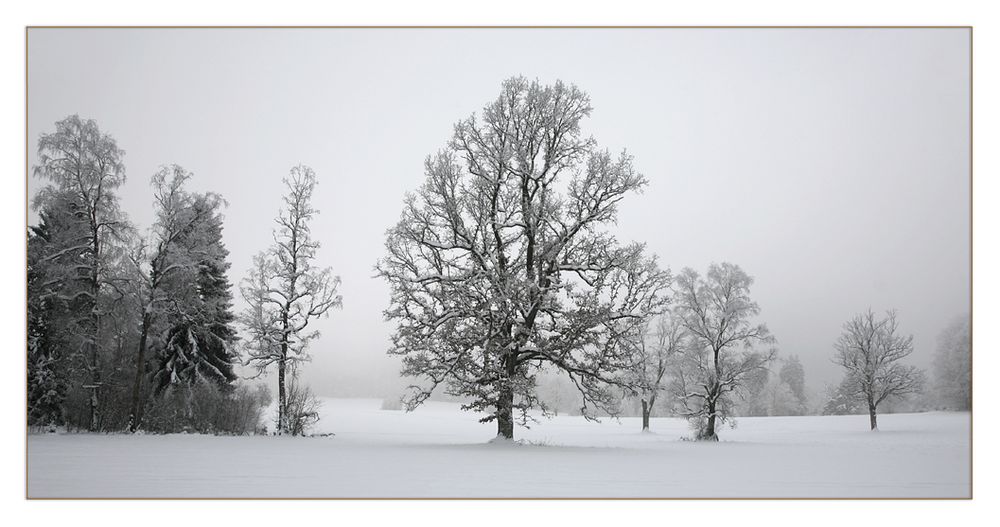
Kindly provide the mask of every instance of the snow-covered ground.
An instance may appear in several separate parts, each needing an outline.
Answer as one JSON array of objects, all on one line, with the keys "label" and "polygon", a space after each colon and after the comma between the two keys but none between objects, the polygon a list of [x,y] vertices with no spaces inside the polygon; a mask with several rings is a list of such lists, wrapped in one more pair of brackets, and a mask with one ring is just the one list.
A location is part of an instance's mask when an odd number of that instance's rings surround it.
[{"label": "snow-covered ground", "polygon": [[868,432],[866,416],[740,418],[736,429],[722,428],[720,443],[710,444],[679,440],[689,434],[686,423],[680,419],[653,418],[653,433],[640,433],[636,417],[590,423],[580,417],[562,416],[538,423],[529,430],[518,427],[519,444],[487,442],[495,433],[495,424],[479,424],[474,414],[459,411],[456,404],[432,402],[412,413],[380,410],[380,400],[326,400],[317,432],[336,432],[336,436],[304,438],[65,434],[32,435],[28,437],[28,496],[33,497],[969,497],[970,489],[969,413],[896,414],[879,416],[880,432]]}]

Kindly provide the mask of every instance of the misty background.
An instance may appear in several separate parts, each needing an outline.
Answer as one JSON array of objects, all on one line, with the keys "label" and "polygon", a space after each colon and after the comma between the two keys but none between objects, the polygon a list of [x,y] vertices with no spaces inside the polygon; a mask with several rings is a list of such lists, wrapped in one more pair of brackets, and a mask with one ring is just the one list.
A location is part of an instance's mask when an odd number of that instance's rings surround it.
[{"label": "misty background", "polygon": [[[176,163],[194,172],[190,190],[219,192],[227,201],[225,235],[237,312],[244,307],[237,288],[256,253],[268,246],[288,170],[301,162],[314,168],[319,179],[312,232],[322,244],[316,261],[342,277],[343,308],[315,325],[323,334],[311,347],[313,361],[302,368],[302,378],[318,395],[384,397],[399,392],[398,359],[386,355],[391,326],[382,320],[390,292],[372,268],[383,253],[384,231],[398,220],[404,195],[424,183],[423,159],[445,145],[455,123],[495,99],[503,79],[516,75],[575,84],[590,95],[594,111],[582,128],[613,153],[626,147],[649,182],[644,194],[623,200],[616,232],[620,240],[642,240],[674,273],[687,266],[703,272],[711,262],[734,261],[756,279],[751,291],[783,357],[799,355],[811,391],[839,381],[843,371],[829,361],[842,324],[860,310],[898,308],[902,332],[915,335],[911,364],[928,367],[938,333],[956,317],[968,314],[970,297],[969,32],[965,29],[30,29],[28,36],[28,162],[34,165],[37,138],[70,113],[93,119],[124,148],[128,180],[120,190],[122,208],[143,233],[154,220],[149,179],[161,164]],[[29,176],[29,200],[45,182]]]}]

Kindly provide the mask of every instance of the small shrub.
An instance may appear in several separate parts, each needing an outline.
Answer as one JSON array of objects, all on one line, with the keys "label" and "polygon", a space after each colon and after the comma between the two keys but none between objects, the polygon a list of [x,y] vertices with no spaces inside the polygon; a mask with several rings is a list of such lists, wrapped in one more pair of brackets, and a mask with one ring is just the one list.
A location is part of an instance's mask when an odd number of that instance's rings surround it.
[{"label": "small shrub", "polygon": [[316,397],[307,386],[301,386],[294,380],[289,383],[286,398],[286,407],[289,433],[294,436],[304,435],[320,420],[319,410],[322,405],[321,401]]},{"label": "small shrub", "polygon": [[402,400],[397,397],[395,398],[386,398],[382,400],[381,406],[381,410],[398,411],[402,410],[403,406]]},{"label": "small shrub", "polygon": [[142,426],[143,430],[158,433],[178,433],[183,432],[234,435],[251,435],[259,432],[264,410],[271,400],[270,392],[263,385],[251,386],[242,384],[235,387],[221,387],[209,381],[199,380],[192,385],[180,384],[171,386],[153,400],[146,411]]}]

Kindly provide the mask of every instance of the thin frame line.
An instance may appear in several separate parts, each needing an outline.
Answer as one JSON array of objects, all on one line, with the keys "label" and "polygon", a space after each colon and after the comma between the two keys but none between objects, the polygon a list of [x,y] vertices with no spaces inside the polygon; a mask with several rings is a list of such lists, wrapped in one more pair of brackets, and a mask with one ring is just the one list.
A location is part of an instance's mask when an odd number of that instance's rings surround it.
[{"label": "thin frame line", "polygon": [[[701,501],[748,501],[752,500],[781,501],[815,500],[820,501],[902,501],[907,500],[936,501],[973,500],[974,487],[973,384],[973,353],[974,237],[973,191],[974,179],[974,106],[973,102],[974,92],[974,27],[970,25],[940,25],[868,26],[835,25],[831,26],[797,25],[759,26],[748,25],[726,26],[590,25],[323,25],[187,25],[156,26],[152,25],[29,25],[25,27],[24,77],[25,95],[25,231],[28,227],[28,183],[30,170],[29,157],[28,117],[29,83],[28,55],[29,33],[32,29],[285,29],[696,29],[704,30],[783,29],[833,30],[838,29],[967,29],[969,33],[969,222],[969,340],[970,348],[969,469],[969,497],[706,497],[437,497],[32,497],[28,495],[28,470],[27,381],[24,375],[25,427],[25,499],[42,501],[67,500],[189,500],[193,501],[276,500],[310,500],[407,501],[418,500],[437,501],[441,500],[458,501],[472,500],[567,501],[579,500],[650,501],[684,500]],[[27,264],[25,270],[25,300],[27,300]],[[27,355],[24,355],[24,371],[27,372]],[[26,257],[28,244],[26,235],[24,248]],[[27,329],[27,303],[24,322]]]}]

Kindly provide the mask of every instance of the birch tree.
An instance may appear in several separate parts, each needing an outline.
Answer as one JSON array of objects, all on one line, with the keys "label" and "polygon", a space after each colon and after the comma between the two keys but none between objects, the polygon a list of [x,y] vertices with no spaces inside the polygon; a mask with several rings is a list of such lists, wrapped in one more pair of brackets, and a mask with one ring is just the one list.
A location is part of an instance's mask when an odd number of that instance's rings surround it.
[{"label": "birch tree", "polygon": [[881,319],[871,309],[857,315],[844,324],[842,333],[835,344],[836,353],[833,361],[845,369],[846,373],[843,387],[852,395],[865,403],[869,412],[871,430],[877,430],[877,406],[890,397],[899,397],[919,392],[924,386],[924,373],[915,367],[899,362],[913,352],[912,336],[898,335],[898,323],[895,310],[889,310]]},{"label": "birch tree", "polygon": [[378,274],[389,282],[392,294],[386,317],[397,324],[389,353],[403,357],[403,374],[418,378],[405,402],[409,410],[420,404],[440,385],[446,392],[471,400],[463,408],[486,413],[483,422],[497,421],[498,437],[513,438],[515,421],[526,425],[530,408],[542,406],[535,391],[537,373],[547,366],[568,376],[582,395],[581,412],[590,418],[596,409],[616,412],[620,397],[614,387],[630,386],[635,357],[628,340],[634,337],[644,319],[664,309],[670,277],[639,244],[619,244],[607,228],[615,222],[619,202],[647,184],[626,152],[614,156],[581,133],[580,123],[592,112],[589,97],[577,87],[560,82],[547,86],[518,77],[503,82],[500,96],[480,113],[458,122],[448,145],[425,161],[425,182],[418,192],[408,195],[400,222],[387,233],[387,256],[377,264]]},{"label": "birch tree", "polygon": [[[90,390],[89,430],[97,430],[101,423],[100,388],[102,384],[101,369],[102,344],[101,331],[103,318],[109,311],[109,290],[121,287],[121,278],[113,274],[111,260],[123,257],[124,238],[130,234],[130,226],[119,208],[116,190],[125,180],[124,153],[111,136],[101,131],[96,122],[73,115],[56,123],[56,131],[40,137],[38,143],[38,164],[34,168],[34,174],[53,183],[39,192],[34,201],[37,209],[56,202],[70,211],[72,220],[80,227],[62,230],[66,237],[54,241],[58,246],[46,257],[54,264],[52,279],[61,283],[56,292],[63,301],[74,304],[75,320],[69,321],[64,331],[76,333],[80,345],[73,353],[86,370],[88,379],[83,382],[83,388]],[[72,263],[63,267],[57,264],[68,260]]]},{"label": "birch tree", "polygon": [[696,439],[718,441],[717,428],[731,417],[733,404],[730,395],[738,390],[754,373],[766,368],[777,352],[773,349],[760,350],[754,347],[772,344],[774,340],[765,324],[755,324],[752,319],[761,313],[758,304],[750,299],[750,287],[754,280],[734,263],[711,264],[704,278],[688,267],[677,276],[675,298],[678,314],[687,337],[686,345],[678,355],[672,391],[679,404],[681,413],[689,418],[696,429]]},{"label": "birch tree", "polygon": [[272,364],[278,371],[278,413],[277,434],[290,433],[286,387],[286,375],[295,374],[298,364],[309,359],[308,344],[320,336],[309,325],[318,318],[327,316],[330,309],[341,306],[341,297],[336,293],[341,280],[328,268],[317,268],[314,263],[320,244],[313,239],[309,223],[319,211],[310,204],[317,181],[312,168],[300,165],[293,168],[284,180],[288,192],[283,198],[284,206],[276,220],[277,226],[273,233],[273,245],[256,256],[249,274],[241,284],[241,292],[248,305],[241,318],[248,335],[246,347],[249,356],[247,362],[263,374]]}]

